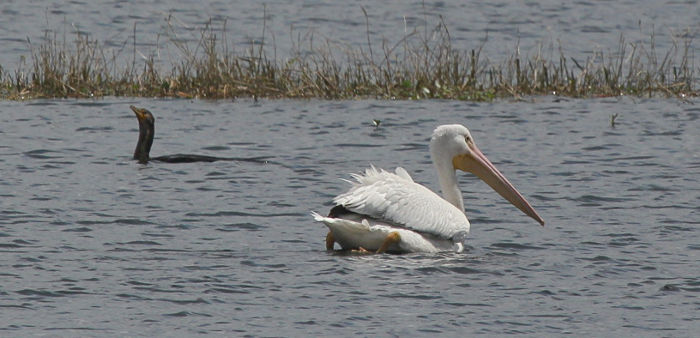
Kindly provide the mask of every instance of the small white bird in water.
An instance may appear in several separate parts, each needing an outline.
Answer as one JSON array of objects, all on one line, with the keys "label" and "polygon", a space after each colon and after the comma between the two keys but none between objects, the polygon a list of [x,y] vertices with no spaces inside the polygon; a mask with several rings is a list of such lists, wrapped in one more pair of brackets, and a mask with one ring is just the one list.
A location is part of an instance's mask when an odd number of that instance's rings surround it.
[{"label": "small white bird in water", "polygon": [[464,242],[470,229],[470,224],[465,214],[462,195],[457,183],[456,169],[475,174],[503,197],[527,215],[544,225],[544,221],[527,201],[495,167],[478,148],[466,127],[456,124],[439,126],[434,130],[430,143],[431,156],[438,175],[439,183],[443,194],[442,198],[427,188],[414,182],[410,176],[403,168],[399,167],[392,173],[373,167],[366,169],[364,175],[353,174],[355,181],[349,191],[334,198],[335,206],[326,217],[312,211],[313,219],[324,223],[330,230],[326,238],[326,248],[332,251],[336,242],[345,250],[373,251],[378,253],[389,252],[436,252],[450,249],[460,252],[464,249]]}]

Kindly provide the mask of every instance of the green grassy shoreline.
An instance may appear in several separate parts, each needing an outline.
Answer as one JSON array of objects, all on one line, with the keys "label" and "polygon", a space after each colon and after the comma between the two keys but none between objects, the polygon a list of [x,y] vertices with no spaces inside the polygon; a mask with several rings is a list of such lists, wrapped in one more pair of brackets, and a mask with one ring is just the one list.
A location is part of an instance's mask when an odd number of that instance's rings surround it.
[{"label": "green grassy shoreline", "polygon": [[481,48],[466,51],[456,50],[452,45],[448,28],[440,21],[432,30],[415,31],[394,42],[382,41],[380,46],[372,45],[369,36],[367,46],[353,49],[327,41],[323,44],[297,43],[291,57],[281,60],[269,56],[264,43],[239,51],[227,45],[225,24],[218,36],[210,26],[202,28],[200,40],[189,45],[173,38],[166,41],[184,57],[180,60],[170,60],[170,68],[157,65],[153,56],[136,57],[136,45],[129,56],[115,52],[84,34],[74,32],[72,41],[47,32],[41,44],[28,43],[31,55],[28,62],[22,62],[14,71],[8,71],[0,65],[0,98],[7,100],[22,100],[40,98],[87,98],[109,96],[147,97],[172,97],[218,99],[243,97],[266,98],[307,98],[340,99],[367,98],[392,99],[419,99],[432,98],[477,101],[538,95],[555,95],[580,98],[613,96],[660,97],[696,97],[700,95],[693,60],[692,40],[674,41],[670,50],[658,52],[655,47],[655,37],[651,36],[648,43],[629,43],[621,36],[617,50],[609,53],[598,52],[584,61],[565,56],[561,49],[544,55],[541,49],[531,56],[520,55],[518,51],[500,61],[493,61],[481,54]]}]

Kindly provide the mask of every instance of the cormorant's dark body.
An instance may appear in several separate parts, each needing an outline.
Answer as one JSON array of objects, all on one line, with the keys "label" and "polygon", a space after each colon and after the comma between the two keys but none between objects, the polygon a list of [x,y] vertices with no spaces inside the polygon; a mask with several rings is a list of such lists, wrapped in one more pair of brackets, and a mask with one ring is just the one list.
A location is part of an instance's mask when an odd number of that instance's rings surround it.
[{"label": "cormorant's dark body", "polygon": [[159,157],[150,158],[151,161],[155,161],[171,163],[181,163],[204,162],[212,162],[226,160],[232,160],[234,159],[223,158],[203,155],[185,154],[172,154],[174,155],[157,156]]},{"label": "cormorant's dark body", "polygon": [[142,108],[138,108],[132,105],[130,108],[135,113],[139,123],[139,138],[134,153],[133,158],[141,163],[147,163],[150,161],[156,161],[170,163],[214,162],[217,161],[239,161],[262,162],[267,162],[265,157],[243,159],[235,158],[226,158],[202,155],[188,154],[177,154],[154,157],[149,156],[154,137],[155,129],[155,119],[149,110]]}]

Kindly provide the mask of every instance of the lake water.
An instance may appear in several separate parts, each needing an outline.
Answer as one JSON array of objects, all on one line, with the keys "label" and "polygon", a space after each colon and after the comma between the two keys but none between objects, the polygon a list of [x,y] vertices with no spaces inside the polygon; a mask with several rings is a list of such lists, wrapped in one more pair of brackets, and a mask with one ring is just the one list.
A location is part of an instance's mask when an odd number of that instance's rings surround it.
[{"label": "lake water", "polygon": [[[189,336],[200,334],[227,336],[428,336],[520,335],[543,336],[696,336],[700,329],[700,101],[618,98],[577,100],[540,97],[484,103],[445,101],[395,101],[237,100],[208,101],[108,98],[93,100],[46,100],[1,103],[0,122],[0,336]],[[697,1],[637,2],[426,1],[402,2],[267,2],[267,31],[283,57],[292,47],[289,28],[361,47],[367,40],[361,6],[367,9],[373,43],[400,40],[405,31],[444,19],[457,48],[478,48],[488,34],[484,55],[493,58],[510,55],[518,47],[532,55],[539,43],[562,43],[566,54],[584,59],[596,50],[617,50],[620,33],[630,41],[646,40],[654,30],[658,48],[665,50],[686,28],[697,34],[700,11]],[[472,176],[460,173],[459,178],[472,231],[465,253],[386,255],[339,255],[324,251],[325,227],[312,221],[310,211],[327,212],[332,197],[348,188],[344,180],[372,164],[389,169],[403,165],[419,183],[438,189],[426,143],[434,126],[457,122],[469,127],[479,147],[524,195],[548,223],[541,227]],[[263,8],[259,2],[185,1],[14,1],[0,3],[3,50],[0,63],[11,72],[22,57],[29,58],[27,40],[38,43],[45,29],[87,32],[123,55],[132,55],[130,38],[135,24],[138,53],[159,53],[162,61],[181,58],[166,47],[168,15],[180,38],[197,42],[200,30],[210,18],[216,26],[226,20],[230,41],[244,47],[261,34]],[[228,157],[269,157],[268,163],[230,162],[140,165],[131,159],[139,130],[130,104],[149,108],[158,119],[152,155],[191,153]],[[381,127],[373,128],[371,119],[381,119]]]},{"label": "lake water", "polygon": [[[224,21],[226,25],[225,40],[242,53],[251,43],[267,45],[269,55],[283,59],[289,56],[295,45],[307,46],[312,39],[317,47],[329,39],[343,46],[361,47],[367,52],[368,30],[375,54],[380,54],[383,42],[390,47],[415,30],[425,36],[442,20],[449,30],[454,48],[462,50],[483,49],[482,58],[500,63],[517,51],[530,58],[539,53],[559,61],[559,51],[583,64],[595,51],[611,55],[618,51],[621,35],[626,42],[644,42],[647,48],[640,52],[649,53],[649,40],[654,34],[657,57],[661,59],[674,42],[682,46],[683,39],[697,37],[700,20],[699,0],[637,1],[530,1],[488,0],[466,1],[453,0],[433,1],[335,1],[331,0],[299,1],[281,0],[261,2],[257,1],[237,1],[233,3],[219,0],[180,1],[72,0],[24,0],[0,2],[0,26],[3,51],[0,55],[0,65],[12,74],[22,58],[31,66],[28,40],[37,48],[47,31],[60,42],[66,41],[70,45],[76,31],[87,34],[105,48],[107,59],[116,54],[121,62],[131,64],[134,55],[139,64],[143,64],[142,56],[153,56],[158,63],[182,62],[186,57],[173,45],[172,40],[189,42],[190,50],[195,51],[203,29],[209,23],[222,42]],[[365,19],[362,7],[368,12]],[[697,55],[697,42],[693,49]]]},{"label": "lake water", "polygon": [[[0,272],[2,336],[54,335],[133,336],[210,334],[272,336],[461,334],[606,335],[691,336],[700,328],[700,245],[699,104],[672,100],[608,99],[574,100],[545,97],[526,102],[473,103],[444,101],[208,101],[121,99],[5,102],[0,120],[1,153]],[[407,168],[417,181],[437,189],[426,143],[435,125],[454,122],[468,125],[478,145],[535,207],[548,224],[542,228],[469,174],[460,175],[467,212],[473,225],[466,253],[348,256],[329,253],[324,249],[325,226],[312,222],[309,211],[327,212],[331,198],[349,187],[341,179],[372,164],[390,169],[398,165]],[[229,162],[140,165],[131,159],[138,132],[130,104],[150,108],[157,118],[153,156],[182,152],[237,157],[269,156],[269,163]],[[619,114],[614,128],[610,126],[610,114]],[[383,121],[378,129],[370,125],[375,118]]]}]

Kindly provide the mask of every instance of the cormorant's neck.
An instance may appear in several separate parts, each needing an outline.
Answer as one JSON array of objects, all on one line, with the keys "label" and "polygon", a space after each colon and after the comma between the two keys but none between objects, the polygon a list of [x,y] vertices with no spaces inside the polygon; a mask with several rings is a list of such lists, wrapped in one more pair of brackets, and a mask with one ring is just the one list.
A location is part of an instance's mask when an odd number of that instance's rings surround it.
[{"label": "cormorant's neck", "polygon": [[151,147],[153,142],[154,134],[154,125],[150,124],[145,121],[139,121],[139,136],[137,144],[135,149],[133,158],[137,160],[141,163],[147,163],[149,159],[149,155]]}]

